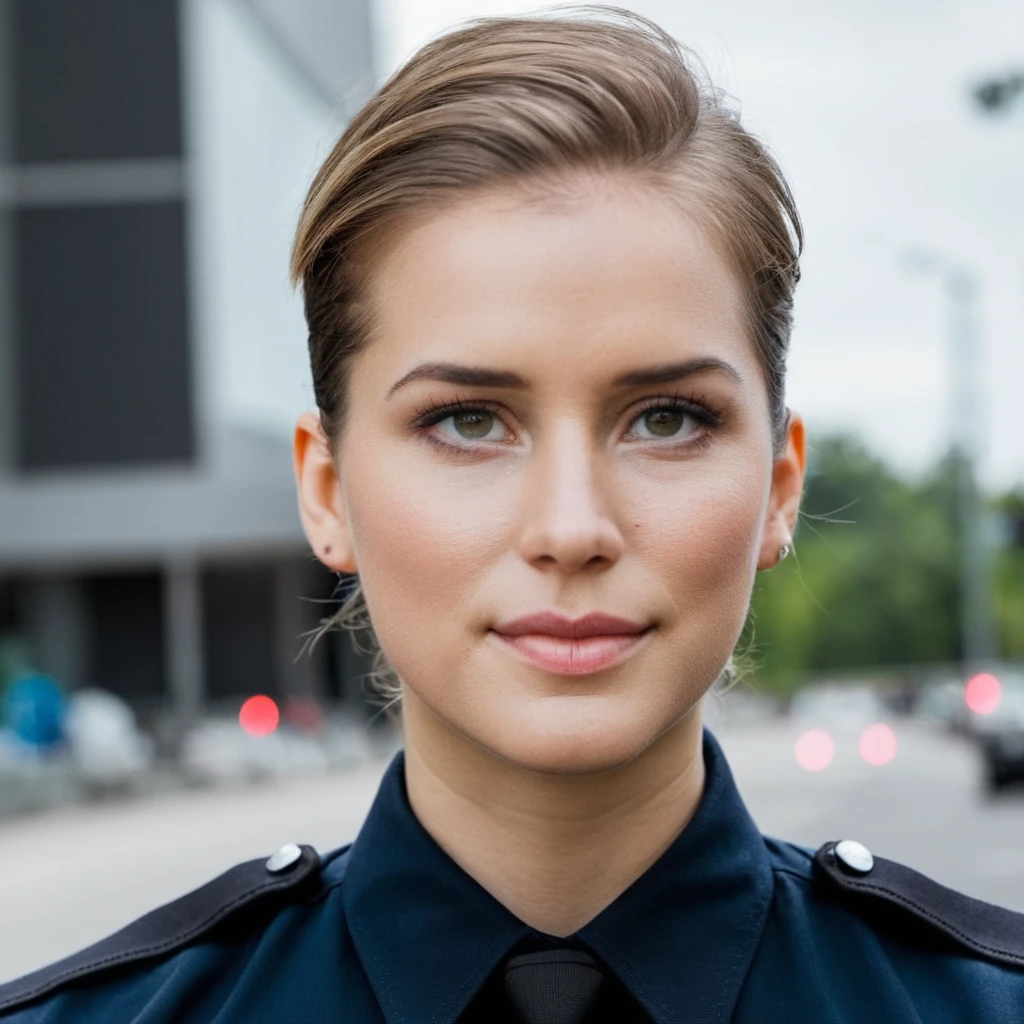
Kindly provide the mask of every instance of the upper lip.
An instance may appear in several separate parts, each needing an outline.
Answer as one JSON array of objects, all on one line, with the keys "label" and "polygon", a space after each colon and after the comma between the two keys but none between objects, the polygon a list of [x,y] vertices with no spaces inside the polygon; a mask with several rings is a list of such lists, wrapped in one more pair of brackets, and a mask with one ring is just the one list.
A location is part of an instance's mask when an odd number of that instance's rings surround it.
[{"label": "upper lip", "polygon": [[648,625],[601,612],[591,612],[579,618],[573,619],[554,611],[544,611],[523,616],[493,627],[496,632],[509,636],[518,636],[530,634],[539,634],[576,639],[604,635],[638,634],[646,630]]}]

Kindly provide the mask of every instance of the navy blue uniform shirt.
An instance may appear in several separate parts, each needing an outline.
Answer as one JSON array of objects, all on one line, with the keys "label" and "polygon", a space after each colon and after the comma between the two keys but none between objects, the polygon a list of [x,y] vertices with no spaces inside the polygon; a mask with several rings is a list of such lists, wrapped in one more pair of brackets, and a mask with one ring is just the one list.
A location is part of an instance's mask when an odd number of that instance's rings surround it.
[{"label": "navy blue uniform shirt", "polygon": [[[670,848],[641,878],[567,943],[592,954],[620,983],[634,1010],[628,1019],[666,1024],[861,1024],[931,1022],[1024,1023],[1024,917],[956,894],[899,865],[878,858],[868,870],[846,868],[830,843],[816,853],[762,836],[747,813],[717,742],[705,732],[706,786],[694,818]],[[544,940],[511,914],[452,861],[418,823],[408,803],[401,754],[387,771],[372,809],[354,844],[320,858],[310,848],[293,849],[268,871],[263,861],[241,865],[202,889],[141,919],[97,947],[0,989],[0,1020],[6,1024],[372,1024],[442,1024],[488,1018],[480,1002],[509,952]]]}]

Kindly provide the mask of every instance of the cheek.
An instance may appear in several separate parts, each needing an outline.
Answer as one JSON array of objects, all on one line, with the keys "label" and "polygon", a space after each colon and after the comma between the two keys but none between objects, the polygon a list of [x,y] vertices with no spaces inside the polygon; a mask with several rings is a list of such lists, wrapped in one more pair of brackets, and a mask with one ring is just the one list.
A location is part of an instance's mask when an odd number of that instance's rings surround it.
[{"label": "cheek", "polygon": [[768,489],[768,460],[731,460],[721,471],[693,474],[692,478],[666,487],[664,482],[634,481],[627,491],[632,494],[632,547],[640,559],[655,570],[677,605],[691,615],[695,608],[719,609],[722,605],[740,604],[745,608],[756,567]]},{"label": "cheek", "polygon": [[345,461],[345,476],[358,485],[345,488],[347,509],[361,577],[379,634],[383,635],[394,617],[403,616],[402,631],[432,632],[455,620],[453,613],[463,607],[471,610],[474,584],[494,567],[494,562],[507,554],[516,506],[514,481],[507,473],[503,478],[464,467],[439,467],[412,445],[391,446],[385,444],[376,449],[363,448]]}]

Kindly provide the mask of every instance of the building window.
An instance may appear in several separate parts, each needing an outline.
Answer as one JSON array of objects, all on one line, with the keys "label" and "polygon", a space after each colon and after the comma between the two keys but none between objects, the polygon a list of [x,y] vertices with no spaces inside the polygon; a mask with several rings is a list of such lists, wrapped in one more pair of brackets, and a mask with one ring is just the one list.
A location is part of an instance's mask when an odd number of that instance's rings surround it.
[{"label": "building window", "polygon": [[164,203],[77,207],[23,208],[14,215],[17,327],[15,361],[18,401],[17,448],[23,470],[162,462],[187,462],[193,458],[195,445],[186,295],[183,203]]}]

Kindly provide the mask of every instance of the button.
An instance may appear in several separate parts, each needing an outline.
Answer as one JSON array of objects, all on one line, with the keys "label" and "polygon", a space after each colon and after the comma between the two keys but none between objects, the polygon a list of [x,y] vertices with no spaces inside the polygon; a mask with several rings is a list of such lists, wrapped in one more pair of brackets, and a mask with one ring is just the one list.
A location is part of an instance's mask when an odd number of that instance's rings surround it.
[{"label": "button", "polygon": [[294,844],[286,844],[273,854],[267,861],[265,866],[267,871],[272,874],[284,872],[297,863],[302,858],[302,851],[300,847]]},{"label": "button", "polygon": [[834,852],[838,860],[849,870],[858,874],[867,874],[873,869],[874,863],[872,854],[865,846],[853,840],[843,840],[835,844]]}]

